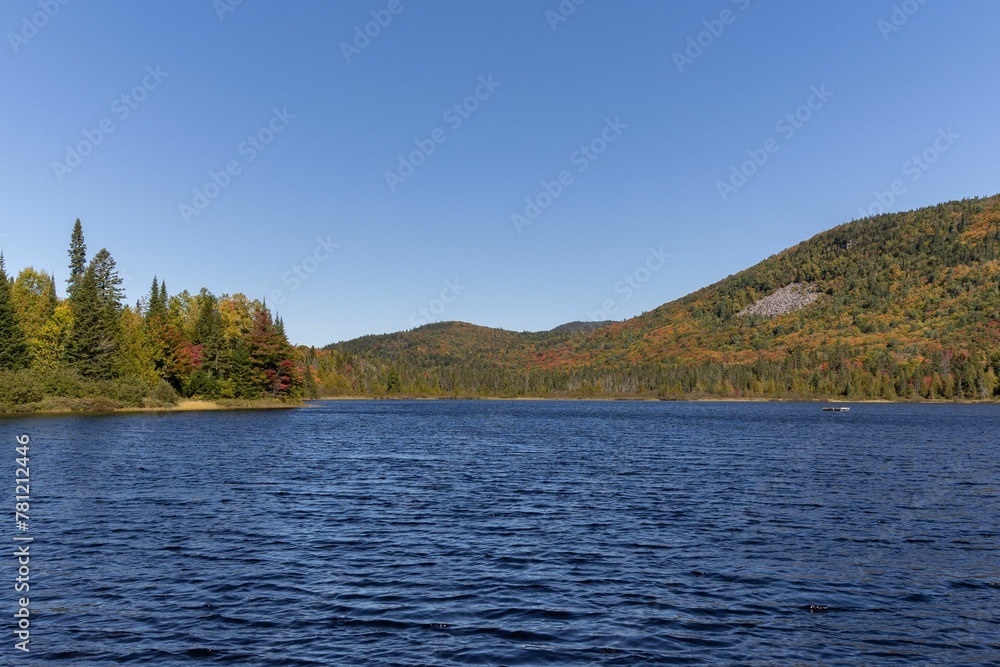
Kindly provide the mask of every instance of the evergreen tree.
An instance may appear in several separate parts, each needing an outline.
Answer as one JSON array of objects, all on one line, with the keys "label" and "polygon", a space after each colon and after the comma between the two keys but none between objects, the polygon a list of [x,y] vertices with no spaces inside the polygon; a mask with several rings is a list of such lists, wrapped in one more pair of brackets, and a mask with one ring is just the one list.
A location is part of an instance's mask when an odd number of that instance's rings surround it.
[{"label": "evergreen tree", "polygon": [[223,339],[223,327],[222,318],[218,308],[218,299],[204,287],[195,299],[197,312],[192,342],[202,348],[203,367],[205,371],[217,377],[219,373]]},{"label": "evergreen tree", "polygon": [[304,394],[307,398],[313,399],[318,398],[318,388],[313,373],[313,369],[309,359],[307,359],[304,368],[303,378],[304,382],[303,386]]},{"label": "evergreen tree", "polygon": [[0,252],[0,370],[17,370],[27,367],[29,360],[29,346],[19,323],[11,295],[11,284],[6,274],[4,256]]},{"label": "evergreen tree", "polygon": [[77,219],[73,229],[69,251],[70,263],[69,262],[70,275],[67,281],[68,285],[67,294],[71,300],[75,299],[75,292],[84,273],[86,268],[86,247],[83,234],[81,222]]},{"label": "evergreen tree", "polygon": [[153,368],[158,375],[168,380],[169,369],[172,365],[173,347],[170,343],[170,328],[167,322],[167,306],[165,293],[158,281],[157,277],[154,277],[150,290],[144,322],[147,341],[150,347]]},{"label": "evergreen tree", "polygon": [[154,276],[148,299],[146,315],[148,319],[161,318],[166,314],[166,305],[161,295],[157,277]]},{"label": "evergreen tree", "polygon": [[71,364],[85,377],[96,379],[107,379],[111,377],[113,356],[116,345],[114,337],[108,330],[106,313],[102,305],[97,285],[93,263],[85,271],[77,286],[76,293],[73,303],[73,323],[67,346],[67,357]]},{"label": "evergreen tree", "polygon": [[256,398],[260,396],[261,379],[254,369],[248,345],[242,340],[237,340],[232,352],[228,371],[229,379],[234,383],[234,397],[239,398]]},{"label": "evergreen tree", "polygon": [[94,257],[91,263],[93,267],[99,303],[107,316],[117,318],[121,311],[124,297],[124,291],[121,287],[123,281],[118,274],[116,262],[107,249],[102,248]]}]

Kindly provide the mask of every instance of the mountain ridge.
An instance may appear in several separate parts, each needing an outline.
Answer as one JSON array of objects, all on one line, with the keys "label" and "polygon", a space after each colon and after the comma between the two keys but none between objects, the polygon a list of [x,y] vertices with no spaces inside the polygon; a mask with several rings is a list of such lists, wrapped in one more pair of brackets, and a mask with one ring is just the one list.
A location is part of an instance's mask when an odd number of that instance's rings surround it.
[{"label": "mountain ridge", "polygon": [[[833,227],[710,285],[633,318],[576,331],[558,327],[547,332],[519,333],[462,323],[438,323],[405,332],[360,338],[325,347],[327,352],[364,361],[364,367],[380,370],[363,378],[348,372],[341,383],[363,393],[378,393],[380,372],[382,390],[493,395],[526,395],[533,392],[677,396],[854,396],[876,398],[994,398],[1000,373],[1000,194],[856,220]],[[753,313],[752,306],[796,285],[809,285],[818,297],[788,312]],[[398,383],[386,379],[395,372]]]}]

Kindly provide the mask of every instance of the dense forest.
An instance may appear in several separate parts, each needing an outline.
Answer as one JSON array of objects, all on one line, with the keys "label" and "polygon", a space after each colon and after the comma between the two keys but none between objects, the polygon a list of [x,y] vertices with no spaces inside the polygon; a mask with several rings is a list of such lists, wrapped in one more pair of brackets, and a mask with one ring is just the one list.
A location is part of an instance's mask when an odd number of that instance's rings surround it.
[{"label": "dense forest", "polygon": [[[207,290],[169,295],[165,283],[154,278],[148,294],[133,305],[125,305],[115,261],[104,248],[88,260],[80,221],[71,234],[66,298],[58,298],[53,276],[29,267],[9,279],[0,256],[0,411],[166,407],[185,397],[230,402],[344,396],[680,398],[822,398],[936,400],[997,400],[1000,387],[1000,195],[854,221],[829,230],[704,289],[622,323],[571,323],[546,332],[513,332],[454,322],[436,323],[396,334],[369,336],[319,349],[290,346],[281,321],[264,304],[240,294],[216,296]],[[811,290],[801,306],[776,313],[757,306],[792,288]]]},{"label": "dense forest", "polygon": [[69,275],[65,298],[58,298],[54,276],[30,267],[9,278],[0,254],[0,411],[67,410],[109,410],[128,407],[169,407],[183,397],[243,401],[295,399],[312,392],[312,376],[304,375],[299,353],[288,342],[281,319],[273,317],[266,305],[241,294],[216,296],[204,288],[195,296],[185,291],[170,296],[165,283],[154,278],[148,294],[133,305],[124,305],[124,293],[115,260],[105,248],[88,260],[82,225],[78,219],[72,231],[69,250]]},{"label": "dense forest", "polygon": [[[635,318],[594,328],[567,327],[540,333],[518,333],[458,323],[437,323],[399,334],[370,336],[302,353],[325,395],[359,395],[805,398],[994,400],[1000,393],[1000,196],[947,203],[904,213],[881,215],[841,225],[715,284]],[[772,316],[742,314],[748,306],[795,283],[810,286],[819,296],[804,308]]]}]

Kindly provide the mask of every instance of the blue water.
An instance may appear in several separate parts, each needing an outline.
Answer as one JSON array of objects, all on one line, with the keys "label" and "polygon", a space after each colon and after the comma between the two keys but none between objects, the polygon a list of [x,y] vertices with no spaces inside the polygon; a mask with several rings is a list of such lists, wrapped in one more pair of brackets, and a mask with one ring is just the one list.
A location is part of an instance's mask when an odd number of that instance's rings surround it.
[{"label": "blue water", "polygon": [[[148,664],[315,665],[951,665],[1000,664],[1000,406],[920,405],[857,405],[847,414],[821,412],[818,404],[440,401],[326,402],[304,410],[2,419],[0,430],[12,471],[16,433],[31,435],[31,660],[76,665]],[[12,637],[15,593],[0,581],[0,602]],[[7,639],[0,658],[23,662]]]}]

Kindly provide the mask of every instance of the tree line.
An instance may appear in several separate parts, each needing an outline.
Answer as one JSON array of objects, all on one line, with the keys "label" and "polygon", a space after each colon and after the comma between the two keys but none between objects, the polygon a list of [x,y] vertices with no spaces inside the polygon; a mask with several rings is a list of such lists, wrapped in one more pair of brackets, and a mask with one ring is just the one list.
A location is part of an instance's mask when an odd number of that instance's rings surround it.
[{"label": "tree line", "polygon": [[306,380],[298,351],[289,344],[281,318],[273,316],[266,304],[239,294],[217,296],[203,288],[195,295],[185,291],[170,295],[165,282],[154,277],[148,293],[132,305],[126,304],[122,281],[112,254],[104,247],[89,259],[81,221],[75,221],[69,244],[69,273],[65,298],[58,298],[54,276],[29,266],[10,278],[0,254],[0,408],[25,410],[53,408],[86,409],[111,409],[119,407],[164,407],[183,397],[242,400],[269,398],[286,400],[302,397],[314,383]]},{"label": "tree line", "polygon": [[771,355],[762,354],[747,363],[723,363],[714,361],[650,363],[612,367],[600,365],[550,369],[503,366],[479,360],[456,363],[426,364],[408,355],[392,358],[346,354],[335,349],[305,351],[305,357],[319,380],[319,391],[322,396],[368,396],[612,398],[623,397],[677,399],[705,397],[724,398],[816,399],[829,398],[907,400],[995,400],[1000,393],[1000,350],[991,354],[945,351],[898,357],[890,350],[870,348],[861,354],[846,344],[828,344],[815,349],[796,348]]}]

